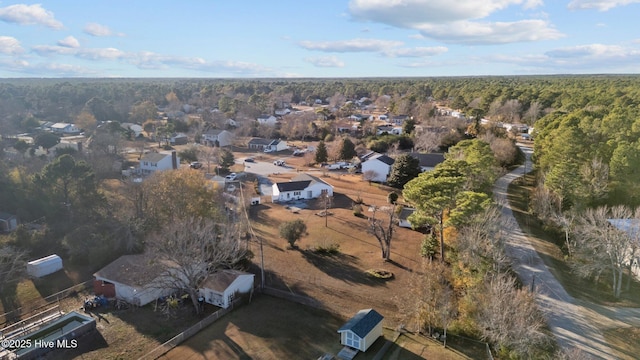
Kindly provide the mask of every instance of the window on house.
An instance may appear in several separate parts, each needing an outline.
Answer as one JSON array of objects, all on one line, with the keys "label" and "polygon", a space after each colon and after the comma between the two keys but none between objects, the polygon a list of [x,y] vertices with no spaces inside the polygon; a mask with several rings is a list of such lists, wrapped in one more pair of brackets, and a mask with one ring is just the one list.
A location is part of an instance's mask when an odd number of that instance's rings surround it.
[{"label": "window on house", "polygon": [[295,191],[294,194],[294,196],[300,196],[301,194],[301,192],[299,191]]},{"label": "window on house", "polygon": [[359,349],[360,345],[360,338],[359,338],[351,332],[347,332],[346,334],[345,345],[349,346],[353,348]]},{"label": "window on house", "polygon": [[328,189],[322,189],[321,192],[322,195],[324,195],[328,194]]},{"label": "window on house", "polygon": [[145,161],[144,164],[146,166],[148,166],[149,165],[147,161]]}]

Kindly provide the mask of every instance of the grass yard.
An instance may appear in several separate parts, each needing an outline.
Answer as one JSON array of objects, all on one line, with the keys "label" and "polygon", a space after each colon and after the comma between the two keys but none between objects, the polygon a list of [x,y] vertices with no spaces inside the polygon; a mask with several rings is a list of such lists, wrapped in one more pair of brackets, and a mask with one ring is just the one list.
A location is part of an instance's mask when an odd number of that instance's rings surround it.
[{"label": "grass yard", "polygon": [[[347,319],[328,312],[264,295],[260,295],[249,304],[240,307],[205,329],[165,355],[161,359],[195,360],[202,359],[261,359],[265,360],[296,359],[315,359],[325,353],[337,354],[341,347],[337,330]],[[441,344],[424,338],[407,334],[399,337],[397,342],[388,351],[383,359],[398,359],[415,360],[427,358],[432,359],[468,359],[463,355],[443,348]],[[365,360],[372,359],[385,342],[381,338],[365,353],[359,354],[356,359]],[[393,331],[385,330],[384,339],[393,339]]]}]

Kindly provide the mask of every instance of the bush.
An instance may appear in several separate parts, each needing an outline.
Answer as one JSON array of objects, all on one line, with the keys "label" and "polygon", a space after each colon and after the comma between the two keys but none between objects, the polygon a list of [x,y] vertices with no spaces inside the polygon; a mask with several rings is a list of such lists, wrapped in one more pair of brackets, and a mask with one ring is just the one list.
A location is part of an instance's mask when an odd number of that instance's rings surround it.
[{"label": "bush", "polygon": [[396,192],[392,192],[388,194],[387,199],[390,204],[396,204],[397,201],[399,196]]},{"label": "bush", "polygon": [[332,134],[327,134],[324,139],[324,142],[330,142],[334,141],[334,135]]},{"label": "bush", "polygon": [[307,232],[307,226],[301,219],[297,219],[292,221],[286,222],[280,225],[279,230],[280,236],[286,240],[291,248],[295,248],[295,243]]},{"label": "bush", "polygon": [[335,255],[339,253],[340,251],[339,252],[340,245],[336,243],[333,243],[329,244],[321,245],[317,245],[311,250],[315,253],[319,255]]},{"label": "bush", "polygon": [[422,257],[426,257],[432,259],[433,259],[437,252],[439,244],[437,238],[431,234],[427,234],[423,239],[421,245],[420,253]]},{"label": "bush", "polygon": [[356,217],[362,216],[363,208],[362,210],[362,205],[358,204],[354,204],[352,207],[353,212],[354,216],[358,216]]}]

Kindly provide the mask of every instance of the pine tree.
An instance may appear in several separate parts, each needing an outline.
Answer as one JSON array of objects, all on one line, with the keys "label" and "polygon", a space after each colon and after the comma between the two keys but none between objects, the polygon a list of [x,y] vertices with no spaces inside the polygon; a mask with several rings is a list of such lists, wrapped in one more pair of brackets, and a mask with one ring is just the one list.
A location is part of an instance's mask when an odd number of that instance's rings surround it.
[{"label": "pine tree", "polygon": [[328,154],[326,146],[324,142],[325,141],[320,141],[316,150],[315,158],[315,162],[319,164],[324,163],[328,160]]}]

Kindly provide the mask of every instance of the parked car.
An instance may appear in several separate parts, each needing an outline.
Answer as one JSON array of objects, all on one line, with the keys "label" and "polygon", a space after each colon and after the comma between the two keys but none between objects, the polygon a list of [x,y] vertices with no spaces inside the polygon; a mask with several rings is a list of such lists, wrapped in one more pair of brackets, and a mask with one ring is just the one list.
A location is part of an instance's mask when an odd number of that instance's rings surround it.
[{"label": "parked car", "polygon": [[329,164],[325,167],[329,170],[340,170],[342,168],[340,164]]},{"label": "parked car", "polygon": [[244,162],[254,163],[256,161],[252,158],[248,158],[244,159]]},{"label": "parked car", "polygon": [[272,148],[265,148],[264,151],[264,153],[270,153],[274,151]]},{"label": "parked car", "polygon": [[285,166],[285,161],[283,160],[277,160],[273,162],[274,165],[279,166]]},{"label": "parked car", "polygon": [[293,152],[293,154],[291,155],[296,156],[303,156],[305,153],[305,151],[297,149]]},{"label": "parked car", "polygon": [[195,161],[190,163],[190,168],[196,169],[200,169],[203,165],[202,163]]},{"label": "parked car", "polygon": [[236,180],[237,176],[237,174],[235,173],[231,173],[229,174],[225,177],[225,181],[232,181]]}]

